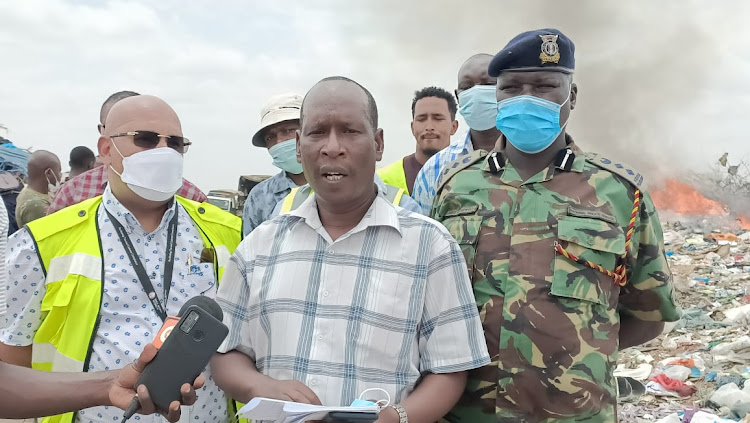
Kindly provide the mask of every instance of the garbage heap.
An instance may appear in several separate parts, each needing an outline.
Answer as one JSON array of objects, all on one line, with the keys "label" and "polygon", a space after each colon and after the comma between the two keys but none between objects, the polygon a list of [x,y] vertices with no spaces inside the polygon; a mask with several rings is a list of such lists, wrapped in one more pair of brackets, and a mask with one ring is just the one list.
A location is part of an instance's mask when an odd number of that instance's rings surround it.
[{"label": "garbage heap", "polygon": [[661,336],[647,344],[621,351],[616,376],[631,379],[638,389],[619,393],[618,411],[621,422],[700,423],[750,421],[750,302],[750,231],[741,228],[737,222],[721,217],[711,217],[700,219],[682,217],[666,220],[662,217],[667,254],[674,277],[675,296],[684,313],[679,322],[668,324]]}]

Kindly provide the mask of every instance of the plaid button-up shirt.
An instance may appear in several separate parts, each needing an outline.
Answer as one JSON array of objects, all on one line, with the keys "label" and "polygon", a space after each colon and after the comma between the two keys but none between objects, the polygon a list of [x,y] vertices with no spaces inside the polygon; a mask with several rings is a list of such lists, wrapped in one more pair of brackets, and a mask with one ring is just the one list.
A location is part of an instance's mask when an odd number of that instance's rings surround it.
[{"label": "plaid button-up shirt", "polygon": [[[100,166],[83,173],[65,182],[54,198],[46,214],[51,214],[66,207],[79,203],[83,201],[103,194],[107,183],[108,177],[107,166]],[[208,199],[203,192],[193,184],[183,178],[183,185],[177,193],[180,196],[198,202],[204,202]]]},{"label": "plaid button-up shirt", "polygon": [[367,388],[382,388],[389,393],[393,402],[399,402],[410,393],[421,376],[426,373],[451,373],[477,368],[490,362],[464,260],[457,243],[442,226],[430,219],[391,204],[379,194],[360,223],[334,242],[320,222],[314,193],[297,209],[261,224],[239,246],[226,269],[217,297],[230,333],[219,351],[239,350],[252,358],[260,372],[276,379],[300,381],[312,389],[325,405],[348,405]]}]

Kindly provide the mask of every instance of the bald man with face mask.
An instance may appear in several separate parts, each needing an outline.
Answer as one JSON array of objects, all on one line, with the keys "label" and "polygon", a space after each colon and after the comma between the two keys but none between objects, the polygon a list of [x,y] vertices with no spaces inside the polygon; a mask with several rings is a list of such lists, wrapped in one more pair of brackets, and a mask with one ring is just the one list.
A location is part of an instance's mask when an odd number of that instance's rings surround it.
[{"label": "bald man with face mask", "polygon": [[[61,186],[46,213],[51,214],[64,208],[103,194],[108,181],[108,175],[107,168],[102,166],[101,158],[97,158],[94,168],[71,178]],[[130,91],[120,91],[109,96],[101,106],[97,129],[100,135],[105,132],[105,124],[110,111],[119,101],[140,94]],[[197,186],[183,178],[183,183],[176,195],[198,202],[208,201],[206,196]]]},{"label": "bald man with face mask", "polygon": [[30,157],[28,164],[28,171],[29,181],[27,186],[19,193],[15,215],[19,228],[30,222],[45,216],[52,199],[59,188],[62,179],[61,172],[61,166],[59,158],[53,153],[44,150],[34,151]]},{"label": "bald man with face mask", "polygon": [[[179,117],[167,103],[157,97],[142,95],[123,99],[111,109],[97,147],[107,169],[109,183],[103,194],[31,223],[11,237],[7,263],[16,269],[9,282],[8,305],[9,326],[0,335],[0,361],[47,370],[73,372],[109,370],[132,362],[143,347],[152,340],[168,315],[176,315],[186,300],[199,295],[213,297],[225,264],[240,240],[240,219],[207,203],[197,203],[175,195],[182,185],[183,157],[191,143],[183,135]],[[209,374],[205,385],[198,393],[196,405],[182,410],[183,418],[202,422],[228,422],[225,397],[212,381]],[[53,422],[91,422],[116,421],[123,413],[112,407],[95,407],[64,414]],[[161,416],[141,416],[139,421],[162,422]]]}]

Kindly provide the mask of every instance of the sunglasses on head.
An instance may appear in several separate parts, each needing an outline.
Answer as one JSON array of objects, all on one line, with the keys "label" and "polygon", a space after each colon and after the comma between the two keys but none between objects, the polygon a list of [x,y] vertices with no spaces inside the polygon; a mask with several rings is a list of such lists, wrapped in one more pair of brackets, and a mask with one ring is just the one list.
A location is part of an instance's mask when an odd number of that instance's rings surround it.
[{"label": "sunglasses on head", "polygon": [[150,131],[134,131],[132,132],[127,132],[111,135],[110,138],[132,136],[134,144],[138,147],[142,148],[151,149],[157,147],[161,139],[165,137],[168,147],[173,149],[180,153],[186,153],[189,147],[192,143],[185,137],[172,135],[163,135]]}]

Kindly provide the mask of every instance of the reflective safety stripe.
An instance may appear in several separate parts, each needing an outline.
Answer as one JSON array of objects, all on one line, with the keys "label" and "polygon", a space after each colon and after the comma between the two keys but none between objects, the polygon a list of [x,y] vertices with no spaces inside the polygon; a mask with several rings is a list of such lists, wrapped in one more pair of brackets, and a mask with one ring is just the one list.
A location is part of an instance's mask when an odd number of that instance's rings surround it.
[{"label": "reflective safety stripe", "polygon": [[399,205],[402,198],[405,192],[405,190],[400,188],[396,190],[394,194],[390,193],[394,190],[390,189],[396,187],[389,187],[386,197],[391,203],[395,205]]},{"label": "reflective safety stripe", "polygon": [[288,194],[287,195],[283,201],[281,211],[280,213],[283,214],[287,213],[293,209],[293,203],[297,193],[299,191],[299,187],[296,187],[291,189],[290,193]]},{"label": "reflective safety stripe", "polygon": [[102,261],[101,257],[97,257],[82,253],[74,253],[69,255],[54,257],[50,260],[50,264],[47,274],[47,283],[61,281],[71,274],[81,275],[94,280],[100,280],[102,269]]},{"label": "reflective safety stripe", "polygon": [[55,346],[49,343],[34,343],[32,350],[32,360],[35,364],[34,369],[60,372],[80,372],[83,367],[83,362],[66,356],[58,351]]},{"label": "reflective safety stripe", "polygon": [[282,208],[280,214],[284,214],[297,209],[311,194],[312,196],[313,191],[309,185],[304,185],[302,186],[293,188],[290,192],[285,198],[282,204]]}]

